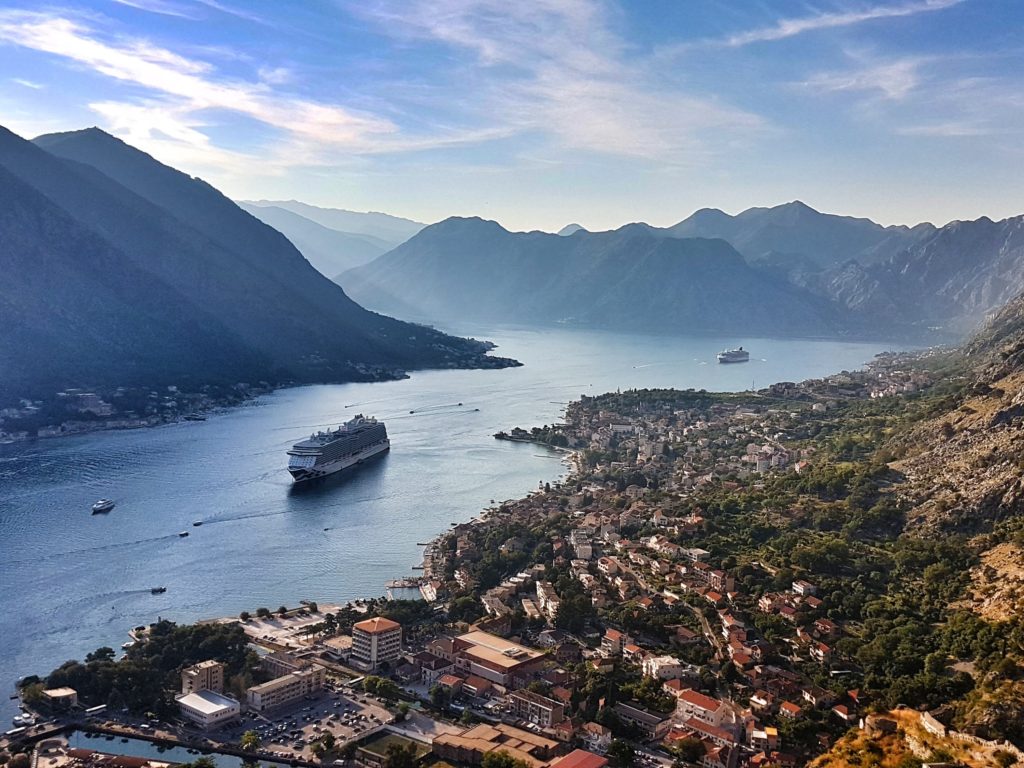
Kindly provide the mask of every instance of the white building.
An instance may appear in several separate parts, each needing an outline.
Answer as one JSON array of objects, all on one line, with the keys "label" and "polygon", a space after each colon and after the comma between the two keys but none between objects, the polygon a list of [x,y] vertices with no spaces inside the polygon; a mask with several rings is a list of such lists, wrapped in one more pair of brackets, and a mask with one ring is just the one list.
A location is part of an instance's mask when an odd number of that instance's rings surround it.
[{"label": "white building", "polygon": [[390,663],[401,657],[402,629],[400,624],[385,618],[378,617],[358,622],[353,625],[352,635],[353,641],[350,661],[358,667],[370,671],[377,669],[383,663]]},{"label": "white building", "polygon": [[182,716],[204,729],[214,728],[235,720],[240,716],[240,705],[237,700],[211,690],[200,690],[183,694],[175,698]]}]

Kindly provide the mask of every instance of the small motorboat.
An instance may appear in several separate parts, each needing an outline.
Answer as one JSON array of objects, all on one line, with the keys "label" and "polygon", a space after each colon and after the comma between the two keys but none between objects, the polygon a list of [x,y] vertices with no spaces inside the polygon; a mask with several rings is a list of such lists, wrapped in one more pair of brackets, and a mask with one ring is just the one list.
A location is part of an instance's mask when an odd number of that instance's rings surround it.
[{"label": "small motorboat", "polygon": [[114,501],[109,499],[100,499],[92,505],[92,514],[99,514],[106,513],[112,510],[116,505]]},{"label": "small motorboat", "polygon": [[161,594],[166,592],[167,588],[164,586],[158,586],[150,588],[151,594]]},{"label": "small motorboat", "polygon": [[198,527],[204,524],[202,520],[196,520],[191,524],[195,527]]},{"label": "small motorboat", "polygon": [[178,536],[184,538],[184,537],[188,537],[190,535],[188,531],[182,531],[178,533]]}]

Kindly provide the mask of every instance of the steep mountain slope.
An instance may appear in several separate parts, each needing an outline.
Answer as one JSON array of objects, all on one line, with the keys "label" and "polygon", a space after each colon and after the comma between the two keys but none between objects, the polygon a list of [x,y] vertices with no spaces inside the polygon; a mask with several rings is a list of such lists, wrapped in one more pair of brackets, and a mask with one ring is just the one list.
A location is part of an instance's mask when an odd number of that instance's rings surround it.
[{"label": "steep mountain slope", "polygon": [[614,232],[594,233],[579,231],[568,237],[538,232],[511,233],[490,220],[453,218],[427,228],[406,243],[369,264],[338,277],[356,299],[377,310],[401,312],[434,320],[455,319],[494,322],[569,323],[596,327],[663,332],[717,332],[819,334],[839,332],[841,320],[826,301],[751,268],[735,250],[722,240],[669,238],[653,233],[644,225],[630,225]]},{"label": "steep mountain slope", "polygon": [[274,206],[294,213],[330,229],[351,234],[366,235],[376,238],[394,247],[407,240],[426,226],[422,223],[378,212],[359,212],[314,206],[294,200],[284,201],[258,200],[244,201],[247,205],[261,207]]},{"label": "steep mountain slope", "polygon": [[276,206],[257,206],[244,203],[237,203],[241,208],[285,235],[321,274],[330,277],[368,262],[392,248],[392,244],[368,235],[357,235],[333,230],[292,212]]},{"label": "steep mountain slope", "polygon": [[855,258],[866,264],[886,258],[926,236],[935,228],[927,224],[916,227],[884,227],[867,219],[821,213],[799,201],[768,208],[752,208],[733,216],[716,209],[702,209],[677,224],[663,230],[668,236],[722,238],[749,259],[754,260],[777,254],[802,257],[820,268],[834,266]]},{"label": "steep mountain slope", "polygon": [[808,286],[854,310],[903,322],[911,321],[924,325],[941,325],[954,332],[963,333],[974,330],[991,314],[1024,289],[1024,215],[996,222],[984,217],[975,221],[953,222],[934,232],[920,242],[881,262],[864,266],[849,264],[805,282]]},{"label": "steep mountain slope", "polygon": [[947,407],[894,441],[895,449],[904,456],[894,465],[906,476],[901,492],[914,509],[911,525],[931,529],[977,532],[990,529],[994,522],[1019,514],[1024,507],[1024,462],[1021,450],[1024,445],[1024,294],[1013,299],[964,348],[962,360],[948,374],[948,378],[968,382],[962,394],[950,399]]},{"label": "steep mountain slope", "polygon": [[[118,370],[121,383],[139,384],[165,380],[210,381],[268,369],[268,361],[253,353],[211,314],[194,305],[187,314],[178,310],[188,299],[150,274],[139,269],[129,257],[80,224],[30,186],[0,166],[0,273],[0,377],[0,401],[4,401],[42,381],[65,382],[105,380],[110,370]],[[140,298],[146,303],[146,311],[138,312]]]},{"label": "steep mountain slope", "polygon": [[[501,364],[482,357],[481,343],[458,339],[368,312],[351,301],[340,288],[318,274],[282,235],[241,210],[209,185],[173,170],[96,129],[48,137],[40,142],[66,157],[61,158],[5,130],[0,130],[0,166],[129,260],[133,268],[178,294],[176,300],[151,305],[144,281],[123,297],[126,312],[117,332],[132,333],[130,317],[148,317],[168,334],[188,318],[216,318],[202,327],[211,340],[224,339],[228,350],[236,340],[251,358],[263,360],[260,377],[272,380],[351,380],[382,375],[401,367]],[[73,273],[72,254],[58,252],[50,278],[59,281]],[[116,382],[136,365],[123,359],[116,368],[106,369],[106,382]],[[174,370],[181,376],[197,373],[197,368],[167,363],[160,371]]]}]

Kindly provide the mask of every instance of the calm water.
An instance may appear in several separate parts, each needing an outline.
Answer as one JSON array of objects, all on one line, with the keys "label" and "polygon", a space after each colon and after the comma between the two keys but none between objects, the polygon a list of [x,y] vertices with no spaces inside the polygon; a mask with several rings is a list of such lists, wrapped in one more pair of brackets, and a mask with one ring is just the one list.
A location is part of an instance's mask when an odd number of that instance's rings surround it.
[{"label": "calm water", "polygon": [[[156,760],[174,763],[189,763],[196,759],[200,752],[183,747],[161,747],[151,742],[133,738],[109,737],[98,734],[87,734],[81,731],[74,731],[68,737],[69,746],[113,754],[128,755],[151,758]],[[219,768],[241,768],[245,763],[240,757],[226,754],[210,754]],[[271,766],[284,766],[288,763],[272,761],[262,757],[259,763]]]},{"label": "calm water", "polygon": [[[500,429],[554,422],[570,399],[620,388],[665,386],[736,390],[858,367],[888,344],[813,341],[651,337],[597,332],[459,329],[498,342],[500,353],[520,359],[526,366],[512,370],[423,372],[400,382],[307,387],[283,391],[201,422],[0,447],[0,690],[8,692],[17,676],[46,671],[101,645],[121,646],[130,627],[164,617],[182,622],[307,600],[336,601],[383,594],[385,580],[409,573],[421,558],[417,542],[426,541],[454,521],[470,519],[491,501],[517,497],[564,472],[558,457],[534,446],[497,441],[491,435]],[[392,442],[392,453],[352,473],[306,492],[295,492],[285,468],[284,450],[316,428],[336,424],[359,411],[385,419]],[[716,351],[739,343],[753,350],[750,364],[721,367],[713,361]],[[99,497],[113,497],[118,505],[110,515],[91,516],[89,506]],[[1,729],[14,712],[5,695],[0,702]],[[164,595],[149,593],[156,584],[168,587]]]}]

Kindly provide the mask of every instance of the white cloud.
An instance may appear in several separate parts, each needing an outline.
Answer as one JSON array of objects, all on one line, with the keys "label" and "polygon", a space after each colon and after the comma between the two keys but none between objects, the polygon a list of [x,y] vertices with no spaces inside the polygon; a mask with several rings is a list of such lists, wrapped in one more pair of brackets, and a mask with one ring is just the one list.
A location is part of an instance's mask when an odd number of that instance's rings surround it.
[{"label": "white cloud", "polygon": [[732,35],[717,42],[730,47],[738,47],[758,42],[771,42],[818,30],[850,26],[873,20],[904,17],[946,9],[964,2],[964,0],[915,0],[901,4],[872,6],[862,10],[821,13],[803,17],[783,19],[772,25]]},{"label": "white cloud", "polygon": [[45,88],[45,85],[31,80],[20,78],[11,78],[11,82],[13,82],[24,87],[34,90],[41,90]]},{"label": "white cloud", "polygon": [[802,85],[816,92],[876,92],[886,99],[899,100],[906,98],[922,84],[923,78],[921,70],[924,65],[934,61],[933,57],[906,57],[898,59],[865,62],[855,68],[839,71],[819,73],[808,78]]},{"label": "white cloud", "polygon": [[405,42],[425,40],[446,45],[472,61],[454,76],[462,93],[470,96],[479,112],[523,132],[534,132],[555,138],[559,149],[588,151],[688,163],[701,159],[709,150],[705,139],[713,132],[719,141],[743,137],[766,128],[762,118],[708,97],[688,92],[673,84],[655,62],[630,49],[615,31],[617,19],[613,10],[597,0],[540,0],[528,3],[512,3],[502,0],[380,0],[361,9],[385,32]]}]

